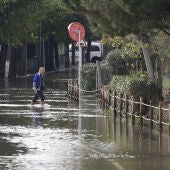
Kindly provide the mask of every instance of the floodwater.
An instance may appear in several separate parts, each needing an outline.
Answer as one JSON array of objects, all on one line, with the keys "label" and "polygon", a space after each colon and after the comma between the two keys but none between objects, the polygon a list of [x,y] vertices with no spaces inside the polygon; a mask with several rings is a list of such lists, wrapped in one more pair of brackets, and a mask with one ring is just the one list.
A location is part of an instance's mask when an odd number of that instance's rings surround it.
[{"label": "floodwater", "polygon": [[101,110],[97,95],[83,95],[79,106],[72,101],[68,101],[67,90],[67,79],[72,78],[76,75],[74,70],[72,71],[67,71],[52,73],[46,75],[47,81],[47,89],[45,93],[47,105],[43,108],[34,107],[30,107],[30,102],[32,98],[33,94],[31,87],[32,76],[8,81],[0,80],[0,165],[0,169],[33,170],[152,170],[170,170],[170,138],[165,129],[161,135],[156,128],[151,131],[149,127],[141,128],[137,122],[133,127],[131,121],[121,120],[117,117],[109,116]]}]

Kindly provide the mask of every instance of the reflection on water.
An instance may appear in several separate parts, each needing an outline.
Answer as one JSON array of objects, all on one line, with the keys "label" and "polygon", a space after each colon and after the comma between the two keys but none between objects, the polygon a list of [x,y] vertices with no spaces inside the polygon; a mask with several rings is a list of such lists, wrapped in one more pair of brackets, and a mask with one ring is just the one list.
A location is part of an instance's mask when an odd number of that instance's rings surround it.
[{"label": "reflection on water", "polygon": [[119,117],[117,118],[103,114],[99,106],[97,96],[82,96],[81,108],[75,102],[68,101],[67,92],[67,83],[66,79],[73,75],[68,72],[66,73],[56,73],[48,75],[48,89],[45,93],[46,101],[51,107],[31,107],[30,104],[33,94],[31,87],[31,83],[32,77],[18,79],[8,82],[8,88],[4,87],[3,83],[1,84],[0,95],[0,169],[47,169],[87,170],[101,170],[105,169],[110,170],[141,170],[154,169],[158,170],[162,169],[167,170],[170,168],[170,138],[166,130],[161,135],[157,129],[152,130],[146,126],[142,128],[137,123],[133,126],[130,120],[126,121],[123,119],[120,121]]}]

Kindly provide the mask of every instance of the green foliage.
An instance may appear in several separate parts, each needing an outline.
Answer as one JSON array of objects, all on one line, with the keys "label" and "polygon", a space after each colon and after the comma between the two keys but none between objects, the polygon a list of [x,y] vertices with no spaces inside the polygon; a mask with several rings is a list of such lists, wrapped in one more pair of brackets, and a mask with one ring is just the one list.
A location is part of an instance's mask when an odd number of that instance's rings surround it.
[{"label": "green foliage", "polygon": [[0,43],[10,43],[15,46],[24,44],[26,42],[34,42],[38,40],[40,36],[40,28],[41,30],[41,37],[46,39],[52,35],[56,40],[60,41],[64,41],[68,40],[68,32],[67,28],[69,24],[73,21],[77,21],[81,22],[81,21],[85,24],[86,28],[87,36],[91,36],[91,32],[88,28],[88,24],[87,20],[84,15],[82,15],[77,11],[70,10],[70,6],[69,9],[67,4],[66,6],[62,0],[40,0],[42,1],[32,0],[25,1],[21,0],[3,0],[0,4]]},{"label": "green foliage", "polygon": [[89,64],[85,64],[82,69],[81,74],[81,88],[87,90],[94,90],[96,86],[96,65],[91,63]]},{"label": "green foliage", "polygon": [[[91,63],[87,64],[85,64],[82,69],[81,74],[81,85],[82,89],[89,90],[95,90],[96,88],[96,68],[97,68],[95,64]],[[109,70],[106,64],[102,65],[101,64],[101,68],[102,76],[101,74],[102,80],[102,84],[106,84],[110,82],[111,78],[110,77]]]},{"label": "green foliage", "polygon": [[102,76],[101,74],[102,80],[102,84],[106,85],[107,84],[111,81],[111,77],[109,68],[107,64],[106,63],[102,65],[101,66],[101,70],[102,74],[101,72]]},{"label": "green foliage", "polygon": [[140,46],[140,42],[137,37],[133,34],[130,34],[124,37],[125,38],[118,36],[114,36],[113,38],[109,36],[104,35],[102,39],[102,42],[106,44],[110,44],[112,45],[114,49],[122,49],[121,57],[124,58],[128,56],[129,57],[133,58],[137,58],[141,57]]},{"label": "green foliage", "polygon": [[134,75],[124,76],[113,76],[113,77],[110,84],[111,88],[116,90],[118,93],[122,93],[131,95],[134,96],[139,102],[139,97],[143,97],[145,101],[149,102],[150,100],[154,101],[156,100],[155,96],[157,95],[158,89],[155,83],[149,79],[148,79],[146,75],[142,74],[132,74]]},{"label": "green foliage", "polygon": [[114,49],[107,55],[106,59],[106,63],[108,66],[109,71],[111,76],[116,75],[120,75],[129,74],[131,69],[134,69],[134,63],[133,65],[134,59],[130,58],[131,57],[122,58],[122,53],[124,52],[120,49]]},{"label": "green foliage", "polygon": [[109,36],[103,36],[102,42],[108,44],[112,44],[113,48],[113,49],[108,55],[106,59],[106,62],[107,64],[111,75],[121,75],[128,74],[133,71],[135,71],[137,65],[137,61],[142,58],[141,53],[140,47],[140,43],[137,37],[138,36],[132,35],[134,34],[130,34],[124,37],[125,38],[118,36],[114,36],[113,38]]},{"label": "green foliage", "polygon": [[147,32],[155,28],[168,32],[169,28],[169,14],[170,16],[169,10],[170,4],[169,0],[149,0],[137,1],[131,0],[127,1],[123,0],[100,0],[96,1],[92,0],[70,0],[66,1],[62,1],[66,7],[71,10],[80,12],[86,16],[94,32],[97,33],[98,29],[98,34],[103,33],[110,35],[118,34],[125,35],[131,33],[140,33]]},{"label": "green foliage", "polygon": [[170,45],[170,39],[168,35],[161,31],[155,30],[151,33],[150,32],[149,41],[149,46],[150,44],[149,48],[153,55],[161,56],[163,60],[164,58],[165,57],[170,57],[170,48],[169,43]]},{"label": "green foliage", "polygon": [[24,2],[20,0],[17,0],[13,1],[8,1],[5,3],[0,5],[0,23],[1,21],[0,30],[0,39],[1,43],[5,43],[9,42],[14,45],[19,45],[26,41],[27,40],[28,42],[35,41],[36,37],[36,31],[38,26],[38,22],[37,22],[39,18],[38,7],[42,7],[41,6],[38,2],[35,2],[35,0],[31,0]]}]

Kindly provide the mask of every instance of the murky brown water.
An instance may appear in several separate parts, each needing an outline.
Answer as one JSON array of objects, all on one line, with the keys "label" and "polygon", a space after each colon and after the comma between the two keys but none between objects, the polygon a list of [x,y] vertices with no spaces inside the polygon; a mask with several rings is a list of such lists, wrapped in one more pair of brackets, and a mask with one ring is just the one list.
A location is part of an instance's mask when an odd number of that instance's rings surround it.
[{"label": "murky brown water", "polygon": [[59,72],[47,75],[48,83],[48,88],[45,94],[49,105],[43,109],[39,108],[31,108],[29,105],[33,95],[31,88],[32,84],[31,81],[32,77],[24,78],[20,78],[6,82],[1,79],[0,100],[0,169],[56,170],[142,170],[170,170],[170,138],[166,130],[161,136],[157,130],[151,131],[149,127],[141,129],[138,125],[132,126],[130,119],[127,123],[124,119],[120,122],[119,118],[114,118],[103,113],[99,106],[98,97],[94,96],[82,96],[80,109],[74,102],[68,102],[67,91],[67,83],[66,79],[76,75],[71,72]]}]

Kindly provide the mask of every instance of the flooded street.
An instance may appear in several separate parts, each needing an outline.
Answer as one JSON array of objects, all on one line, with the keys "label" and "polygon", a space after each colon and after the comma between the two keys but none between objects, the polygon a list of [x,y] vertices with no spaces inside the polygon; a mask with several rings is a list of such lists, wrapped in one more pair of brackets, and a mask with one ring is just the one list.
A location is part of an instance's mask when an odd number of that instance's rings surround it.
[{"label": "flooded street", "polygon": [[141,129],[137,122],[133,127],[131,121],[127,121],[123,118],[121,122],[119,117],[115,118],[113,116],[109,116],[101,110],[99,103],[99,99],[97,95],[83,95],[80,107],[73,101],[68,101],[67,90],[67,79],[71,78],[75,78],[76,71],[65,71],[54,73],[49,73],[46,75],[47,81],[47,89],[45,93],[47,105],[43,108],[30,106],[30,102],[33,96],[32,85],[32,76],[7,81],[1,80],[0,87],[0,169],[39,170],[126,170],[170,170],[170,138],[166,130],[160,135],[158,130],[154,129],[151,131],[147,125]]}]

